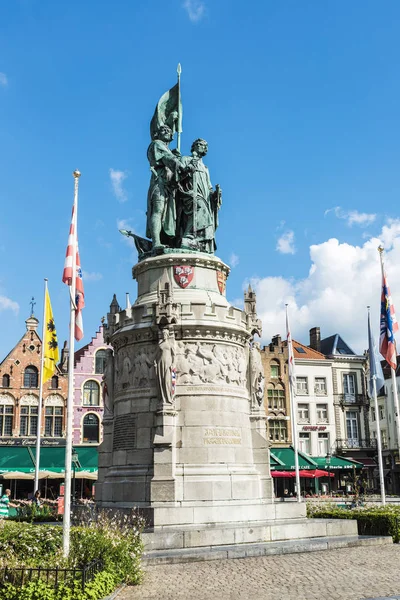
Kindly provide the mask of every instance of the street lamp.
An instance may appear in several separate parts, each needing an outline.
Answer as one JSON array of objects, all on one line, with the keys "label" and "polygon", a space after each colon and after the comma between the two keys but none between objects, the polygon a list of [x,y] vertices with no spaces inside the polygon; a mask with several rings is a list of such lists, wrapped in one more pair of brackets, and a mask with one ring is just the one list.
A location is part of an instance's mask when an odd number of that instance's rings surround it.
[{"label": "street lamp", "polygon": [[76,465],[79,461],[79,457],[78,454],[75,449],[72,450],[71,459],[73,471],[72,493],[72,505],[76,504],[75,503],[76,491]]},{"label": "street lamp", "polygon": [[328,485],[329,495],[331,495],[331,483],[330,472],[331,454],[329,450],[326,456],[326,462],[328,469]]}]

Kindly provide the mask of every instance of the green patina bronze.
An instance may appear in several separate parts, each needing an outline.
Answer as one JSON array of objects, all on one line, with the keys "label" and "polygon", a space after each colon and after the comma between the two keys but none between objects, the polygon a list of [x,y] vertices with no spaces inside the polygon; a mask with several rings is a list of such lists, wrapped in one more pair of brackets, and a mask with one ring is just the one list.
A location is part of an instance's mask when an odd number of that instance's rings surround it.
[{"label": "green patina bronze", "polygon": [[[150,132],[152,139],[147,152],[151,175],[147,201],[147,216],[146,235],[148,239],[142,238],[129,231],[120,231],[125,235],[133,237],[140,259],[157,254],[178,252],[203,252],[211,254],[216,250],[215,235],[218,224],[218,212],[221,206],[222,194],[219,185],[213,190],[208,169],[202,161],[208,150],[208,143],[200,138],[194,141],[191,148],[191,156],[180,156],[180,136],[182,129],[182,108],[180,90],[180,64],[178,70],[178,83],[160,98],[150,125]],[[176,149],[172,150],[168,147],[173,139],[175,131],[178,135]]]}]

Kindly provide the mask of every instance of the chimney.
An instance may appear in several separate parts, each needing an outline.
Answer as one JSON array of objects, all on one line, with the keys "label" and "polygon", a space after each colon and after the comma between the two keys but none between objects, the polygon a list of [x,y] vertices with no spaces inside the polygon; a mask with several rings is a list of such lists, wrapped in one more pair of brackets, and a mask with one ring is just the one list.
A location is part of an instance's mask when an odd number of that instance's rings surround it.
[{"label": "chimney", "polygon": [[310,342],[309,347],[319,352],[321,352],[321,342],[320,329],[319,327],[315,327],[309,330],[310,337]]},{"label": "chimney", "polygon": [[281,336],[278,334],[276,334],[276,335],[272,337],[272,343],[275,347],[276,346],[280,347],[281,343]]}]

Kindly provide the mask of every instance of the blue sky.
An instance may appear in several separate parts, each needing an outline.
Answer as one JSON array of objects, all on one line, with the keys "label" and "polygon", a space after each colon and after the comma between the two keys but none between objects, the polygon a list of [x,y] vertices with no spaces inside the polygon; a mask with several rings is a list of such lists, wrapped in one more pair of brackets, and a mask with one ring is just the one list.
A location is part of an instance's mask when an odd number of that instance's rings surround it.
[{"label": "blue sky", "polygon": [[175,83],[177,62],[182,64],[183,129],[182,150],[188,154],[192,140],[200,136],[209,141],[207,161],[213,182],[222,184],[223,194],[217,255],[233,267],[228,282],[228,297],[237,304],[249,280],[255,285],[264,326],[264,341],[284,330],[283,303],[290,303],[293,335],[307,344],[308,328],[320,324],[324,337],[338,331],[360,352],[366,344],[366,305],[371,303],[373,320],[377,324],[380,287],[377,245],[383,240],[394,301],[400,308],[399,142],[400,81],[398,77],[400,3],[364,1],[325,3],[314,0],[275,2],[268,0],[184,0],[53,2],[49,0],[17,0],[2,5],[0,24],[0,137],[1,209],[0,232],[0,360],[23,334],[32,294],[37,299],[36,316],[42,318],[43,278],[47,276],[60,342],[68,336],[68,291],[61,281],[73,195],[73,169],[81,170],[79,221],[80,256],[85,278],[86,308],[84,312],[85,342],[91,339],[115,292],[122,306],[127,290],[135,300],[136,284],[130,277],[136,254],[117,231],[121,223],[143,235],[149,171],[145,152],[149,142],[149,123],[159,96]]}]

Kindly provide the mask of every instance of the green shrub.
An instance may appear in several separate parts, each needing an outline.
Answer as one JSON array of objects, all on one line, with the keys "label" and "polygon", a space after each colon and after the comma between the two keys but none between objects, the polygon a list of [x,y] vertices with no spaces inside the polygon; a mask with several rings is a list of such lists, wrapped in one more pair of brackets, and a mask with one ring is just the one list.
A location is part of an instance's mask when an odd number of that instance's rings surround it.
[{"label": "green shrub", "polygon": [[313,518],[348,519],[357,519],[358,535],[375,535],[392,536],[394,543],[399,543],[400,539],[400,506],[370,506],[359,508],[338,508],[332,505],[324,506],[312,506],[311,503],[307,506],[307,516]]},{"label": "green shrub", "polygon": [[86,526],[74,527],[71,533],[71,542],[70,561],[71,565],[79,568],[97,558],[103,561],[105,570],[115,573],[119,581],[135,584],[140,582],[141,576],[140,560],[143,548],[140,536],[143,524],[137,517],[109,517],[104,513],[100,513],[97,521]]},{"label": "green shrub", "polygon": [[71,584],[60,583],[55,589],[41,580],[32,581],[21,587],[16,587],[8,583],[2,588],[0,588],[0,600],[99,600],[109,594],[115,589],[119,582],[113,574],[105,571],[97,574],[92,581],[87,584],[84,591],[82,589],[81,581],[76,581]]}]

